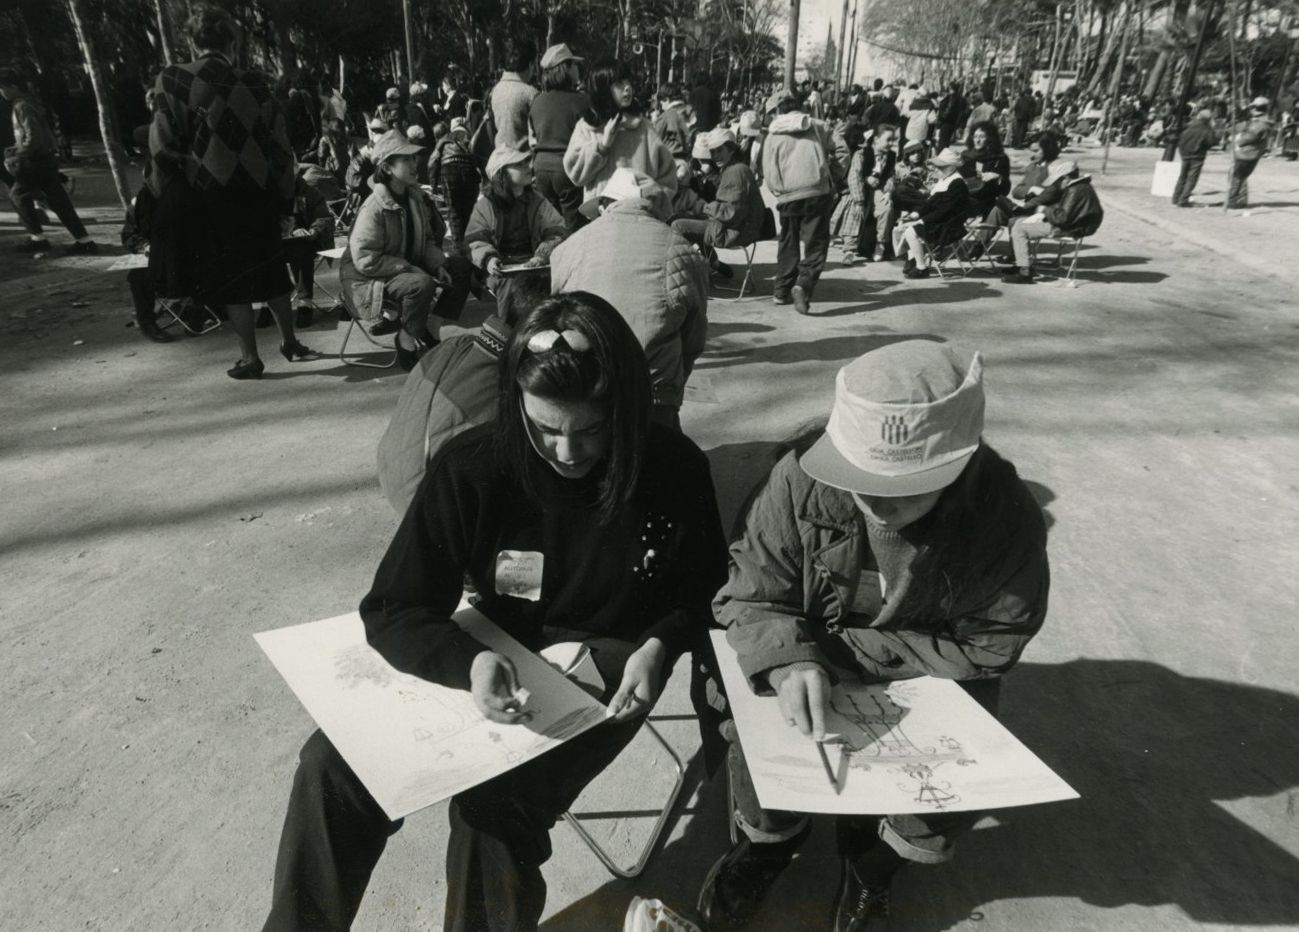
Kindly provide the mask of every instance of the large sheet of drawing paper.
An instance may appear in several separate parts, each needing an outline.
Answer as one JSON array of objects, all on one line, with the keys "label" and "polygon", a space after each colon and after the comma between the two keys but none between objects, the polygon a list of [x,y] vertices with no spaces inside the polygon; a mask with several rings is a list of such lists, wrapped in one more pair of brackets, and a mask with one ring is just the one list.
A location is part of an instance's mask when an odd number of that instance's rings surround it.
[{"label": "large sheet of drawing paper", "polygon": [[893,814],[992,809],[1075,798],[1079,795],[952,681],[926,677],[871,685],[843,680],[834,687],[826,733],[841,738],[824,745],[838,790],[830,782],[814,742],[784,721],[775,697],[755,697],[723,632],[712,632],[712,639],[747,762],[761,805],[770,809],[839,814]]},{"label": "large sheet of drawing paper", "polygon": [[388,816],[395,820],[499,775],[553,748],[605,720],[605,708],[540,657],[533,654],[474,609],[464,607],[453,619],[482,643],[514,661],[521,686],[530,692],[525,710],[532,714],[528,722],[506,726],[488,721],[478,711],[468,692],[441,686],[394,670],[366,641],[359,613],[255,634],[258,643],[317,724],[322,729]]}]

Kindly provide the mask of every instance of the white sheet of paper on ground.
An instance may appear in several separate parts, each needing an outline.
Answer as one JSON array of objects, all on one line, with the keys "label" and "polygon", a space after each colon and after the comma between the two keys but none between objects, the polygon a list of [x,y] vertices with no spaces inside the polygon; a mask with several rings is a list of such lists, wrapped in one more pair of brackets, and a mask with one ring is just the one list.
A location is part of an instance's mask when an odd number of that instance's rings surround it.
[{"label": "white sheet of paper on ground", "polygon": [[894,814],[993,809],[1077,798],[1078,794],[952,681],[926,677],[874,685],[842,681],[834,689],[827,730],[842,737],[825,748],[841,792],[830,786],[814,742],[784,722],[776,698],[754,696],[722,631],[710,633],[759,802],[768,809],[841,814]]},{"label": "white sheet of paper on ground", "polygon": [[146,254],[138,254],[132,253],[120,257],[115,260],[107,267],[107,271],[121,271],[142,268],[147,268],[149,263],[149,256]]},{"label": "white sheet of paper on ground", "polygon": [[357,613],[255,634],[255,639],[303,705],[390,818],[398,819],[519,766],[605,720],[605,708],[535,654],[529,651],[474,609],[462,606],[454,620],[482,643],[514,661],[520,685],[528,689],[528,723],[507,726],[489,722],[479,713],[468,692],[442,686],[396,671],[366,642],[363,624]]}]

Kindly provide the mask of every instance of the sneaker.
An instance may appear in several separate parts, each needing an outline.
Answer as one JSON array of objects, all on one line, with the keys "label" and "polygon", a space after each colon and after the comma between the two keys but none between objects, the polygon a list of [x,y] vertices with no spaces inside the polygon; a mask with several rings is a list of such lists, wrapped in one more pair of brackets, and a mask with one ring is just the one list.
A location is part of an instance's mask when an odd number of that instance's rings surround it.
[{"label": "sneaker", "polygon": [[74,242],[68,249],[68,254],[79,255],[97,254],[98,250],[98,244],[93,241],[87,241],[85,242]]},{"label": "sneaker", "polygon": [[797,313],[805,316],[810,314],[810,297],[804,287],[796,284],[791,291],[791,297]]},{"label": "sneaker", "polygon": [[839,890],[836,899],[836,909],[833,932],[887,932],[890,928],[890,885],[870,886],[863,883],[850,861],[844,860]]},{"label": "sneaker", "polygon": [[908,269],[904,269],[904,277],[911,279],[924,279],[929,277],[933,274],[933,270],[930,266],[922,269],[914,267]]},{"label": "sneaker", "polygon": [[793,300],[790,294],[775,292],[773,295],[773,303],[776,305],[788,305],[793,303]]},{"label": "sneaker", "polygon": [[1001,277],[1001,282],[1009,284],[1029,284],[1034,282],[1035,278],[1034,274],[1029,270],[1018,269],[1013,272],[1006,274]]},{"label": "sneaker", "polygon": [[775,880],[791,862],[798,848],[810,832],[810,821],[793,838],[779,843],[755,843],[742,834],[738,842],[710,868],[699,893],[697,910],[709,932],[740,928],[757,914],[766,893]]},{"label": "sneaker", "polygon": [[19,252],[28,253],[38,253],[48,251],[51,247],[50,243],[47,239],[33,240],[28,239],[16,245],[14,249]]}]

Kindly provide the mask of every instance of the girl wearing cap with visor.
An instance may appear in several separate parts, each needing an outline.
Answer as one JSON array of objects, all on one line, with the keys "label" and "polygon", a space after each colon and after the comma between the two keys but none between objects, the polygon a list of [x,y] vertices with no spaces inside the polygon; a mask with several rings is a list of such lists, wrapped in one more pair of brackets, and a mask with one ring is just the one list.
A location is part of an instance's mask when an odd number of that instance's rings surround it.
[{"label": "girl wearing cap with visor", "polygon": [[[1043,516],[1015,468],[981,440],[984,406],[981,357],[969,358],[946,345],[914,339],[875,349],[840,370],[828,427],[797,440],[753,498],[742,536],[732,545],[729,577],[713,606],[754,692],[777,696],[790,728],[815,739],[823,736],[832,684],[844,676],[879,682],[927,675],[955,680],[995,715],[1001,679],[1039,628],[1046,612],[1049,580]],[[833,929],[837,932],[857,932],[887,913],[891,876],[906,863],[933,864],[951,859],[955,837],[978,821],[979,813],[939,813],[919,815],[839,816],[836,827],[842,870]],[[763,895],[810,831],[807,815],[761,809],[732,723],[721,726],[730,744],[728,763],[740,840],[708,873],[698,904],[711,929],[737,927],[757,912]]]},{"label": "girl wearing cap with visor", "polygon": [[[621,752],[654,704],[675,661],[708,626],[709,601],[725,577],[725,545],[707,460],[689,438],[651,423],[649,367],[634,334],[610,304],[589,293],[556,294],[536,307],[513,333],[502,361],[497,417],[444,443],[431,463],[360,607],[369,643],[397,670],[469,692],[484,718],[504,725],[523,721],[528,711],[517,691],[532,688],[507,659],[466,634],[452,620],[467,575],[480,597],[478,609],[531,650],[566,641],[583,643],[600,674],[610,719],[544,755],[454,796],[449,804],[444,929],[448,932],[526,932],[537,929],[547,893],[540,866],[551,856],[549,830],[585,786]],[[316,731],[302,749],[279,848],[268,932],[349,929],[387,840],[403,823],[390,821],[323,733]]]}]

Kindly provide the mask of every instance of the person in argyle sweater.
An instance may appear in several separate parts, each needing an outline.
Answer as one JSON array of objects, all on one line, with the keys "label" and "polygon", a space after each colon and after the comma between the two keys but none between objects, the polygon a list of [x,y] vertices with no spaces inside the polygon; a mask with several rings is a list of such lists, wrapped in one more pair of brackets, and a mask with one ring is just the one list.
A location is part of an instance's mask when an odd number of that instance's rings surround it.
[{"label": "person in argyle sweater", "polygon": [[285,117],[273,94],[273,81],[266,75],[233,64],[240,31],[231,16],[216,7],[196,7],[188,25],[196,60],[163,68],[154,87],[155,112],[150,132],[151,185],[159,200],[159,212],[173,216],[174,226],[194,264],[199,293],[209,306],[225,306],[240,346],[241,358],[227,374],[236,379],[260,379],[265,367],[258,353],[252,303],[268,303],[280,331],[282,355],[290,362],[316,355],[296,340],[289,299],[290,287],[282,238],[281,217],[291,217],[295,178],[295,158],[289,142]]}]

